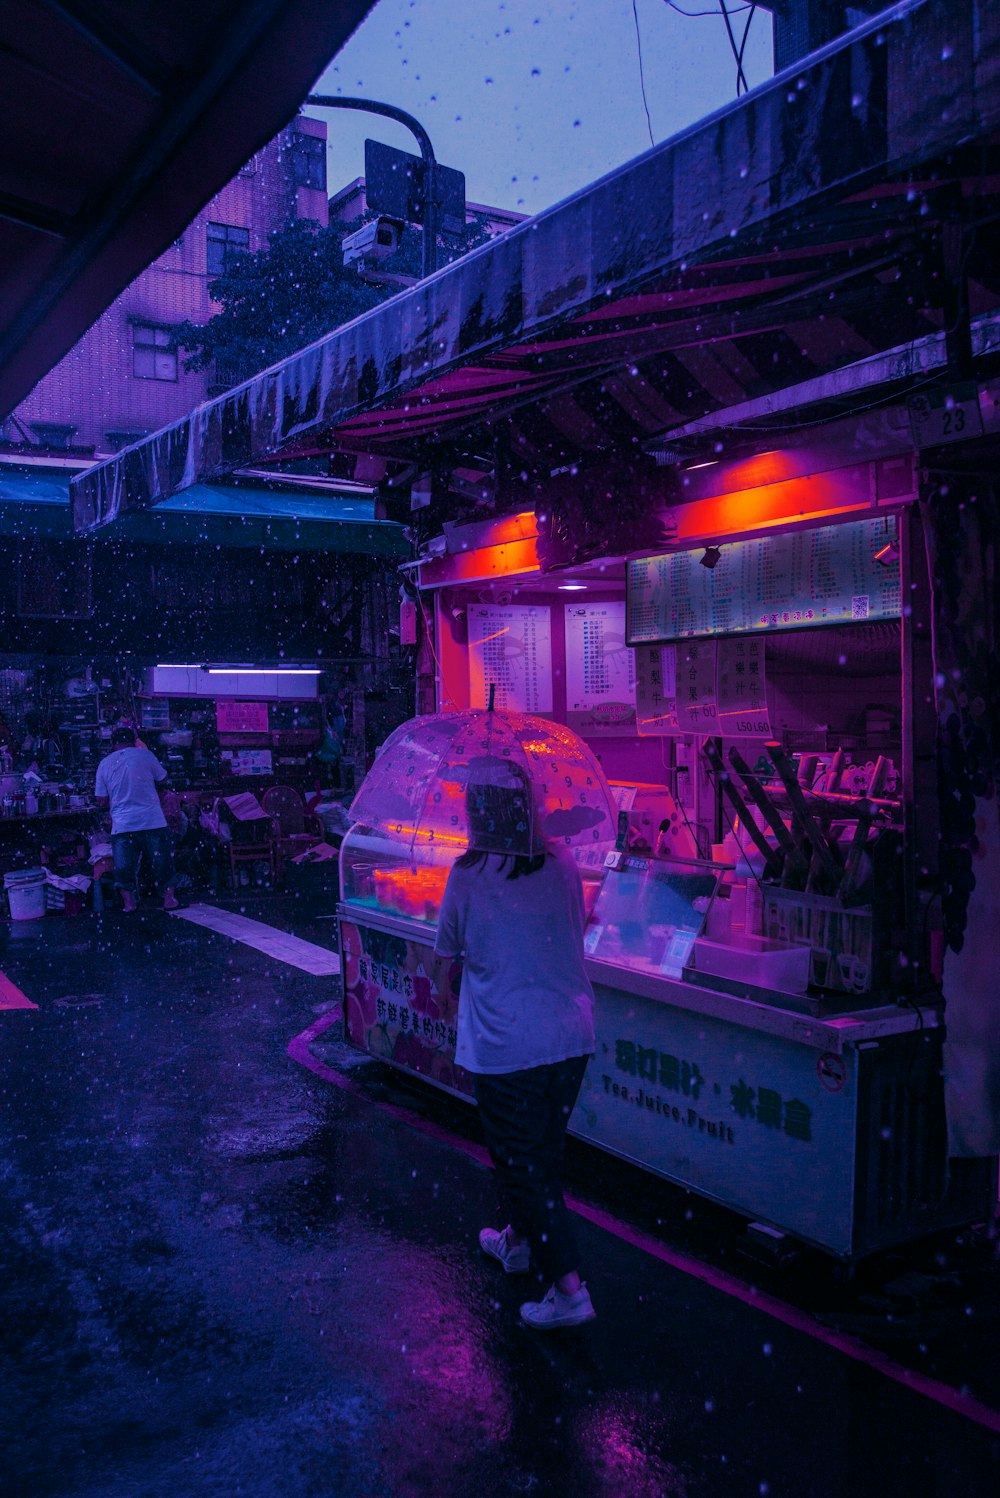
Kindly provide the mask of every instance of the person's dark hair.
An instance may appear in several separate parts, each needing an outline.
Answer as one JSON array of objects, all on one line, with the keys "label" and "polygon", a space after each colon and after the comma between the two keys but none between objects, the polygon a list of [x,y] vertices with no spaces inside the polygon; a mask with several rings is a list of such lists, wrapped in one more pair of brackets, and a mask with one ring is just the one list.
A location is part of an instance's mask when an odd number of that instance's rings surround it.
[{"label": "person's dark hair", "polygon": [[456,866],[467,868],[483,868],[490,857],[499,857],[501,872],[509,863],[511,867],[506,877],[511,880],[537,872],[543,867],[547,855],[544,850],[535,855],[491,853],[474,849],[469,849],[456,860]]},{"label": "person's dark hair", "polygon": [[112,747],[134,746],[135,742],[135,732],[130,728],[123,725],[119,725],[114,728],[111,735],[111,741]]},{"label": "person's dark hair", "polygon": [[470,846],[456,861],[462,868],[482,868],[490,856],[500,856],[502,870],[509,864],[508,880],[529,875],[543,868],[546,855],[543,849],[537,852],[523,851],[532,847],[531,832],[532,813],[530,784],[525,776],[512,765],[509,771],[516,784],[469,783],[466,790],[466,809],[470,832]]}]

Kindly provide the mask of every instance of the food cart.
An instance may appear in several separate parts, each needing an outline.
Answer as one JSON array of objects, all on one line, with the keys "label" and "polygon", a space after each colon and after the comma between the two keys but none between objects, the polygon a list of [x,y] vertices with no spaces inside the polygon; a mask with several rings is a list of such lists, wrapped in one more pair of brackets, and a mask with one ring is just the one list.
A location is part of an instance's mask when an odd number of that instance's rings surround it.
[{"label": "food cart", "polygon": [[[588,892],[587,967],[595,989],[597,1043],[569,1132],[845,1262],[988,1211],[996,1162],[947,1160],[941,1073],[940,937],[930,860],[937,833],[927,774],[933,767],[934,709],[912,686],[926,662],[928,585],[918,509],[898,496],[881,505],[847,487],[838,508],[773,524],[730,492],[692,501],[681,521],[690,542],[541,572],[529,515],[511,544],[511,526],[475,526],[419,565],[419,580],[433,623],[440,722],[496,704],[574,730],[602,766],[618,810],[613,842],[576,849]],[[413,841],[409,824],[374,829],[359,822],[343,842],[341,919],[348,1037],[376,1056],[462,1096],[470,1082],[453,1063],[460,967],[433,954],[436,917],[448,869],[464,840]],[[399,785],[378,759],[371,776]]]}]

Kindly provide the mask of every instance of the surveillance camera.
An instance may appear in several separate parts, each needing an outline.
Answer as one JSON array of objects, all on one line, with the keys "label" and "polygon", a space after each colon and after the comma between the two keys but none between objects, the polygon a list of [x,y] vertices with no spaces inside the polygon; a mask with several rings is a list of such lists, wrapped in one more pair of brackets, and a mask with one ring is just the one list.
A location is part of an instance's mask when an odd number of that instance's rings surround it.
[{"label": "surveillance camera", "polygon": [[363,267],[374,265],[392,255],[399,247],[402,225],[396,220],[383,216],[379,216],[354,233],[345,237],[342,243],[344,265]]}]

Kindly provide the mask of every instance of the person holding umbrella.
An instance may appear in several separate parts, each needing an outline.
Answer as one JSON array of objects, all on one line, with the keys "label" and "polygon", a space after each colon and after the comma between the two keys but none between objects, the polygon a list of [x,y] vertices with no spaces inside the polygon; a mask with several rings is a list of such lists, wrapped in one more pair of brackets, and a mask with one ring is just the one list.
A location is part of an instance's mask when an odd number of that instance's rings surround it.
[{"label": "person holding umbrella", "polygon": [[450,870],[441,910],[435,949],[438,955],[463,959],[456,1061],[471,1073],[483,1129],[495,1169],[504,1229],[483,1228],[479,1247],[509,1274],[528,1274],[532,1259],[552,1284],[542,1299],[521,1305],[521,1320],[539,1331],[576,1326],[595,1318],[587,1286],[580,1278],[575,1237],[563,1196],[560,1173],[566,1130],[590,1055],[594,1052],[593,992],[583,964],[584,901],[581,879],[571,853],[543,843],[536,824],[530,780],[520,766],[506,759],[483,755],[468,764],[465,798],[470,844]]}]

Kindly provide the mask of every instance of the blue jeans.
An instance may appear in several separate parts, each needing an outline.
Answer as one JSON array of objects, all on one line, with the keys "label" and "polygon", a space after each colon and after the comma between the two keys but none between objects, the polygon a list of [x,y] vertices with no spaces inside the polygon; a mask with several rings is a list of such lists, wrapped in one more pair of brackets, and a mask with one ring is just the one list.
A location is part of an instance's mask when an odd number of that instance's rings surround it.
[{"label": "blue jeans", "polygon": [[173,866],[169,828],[164,827],[114,834],[111,839],[113,856],[113,881],[116,889],[134,891],[140,858],[146,861],[153,882],[159,891],[172,886]]}]

